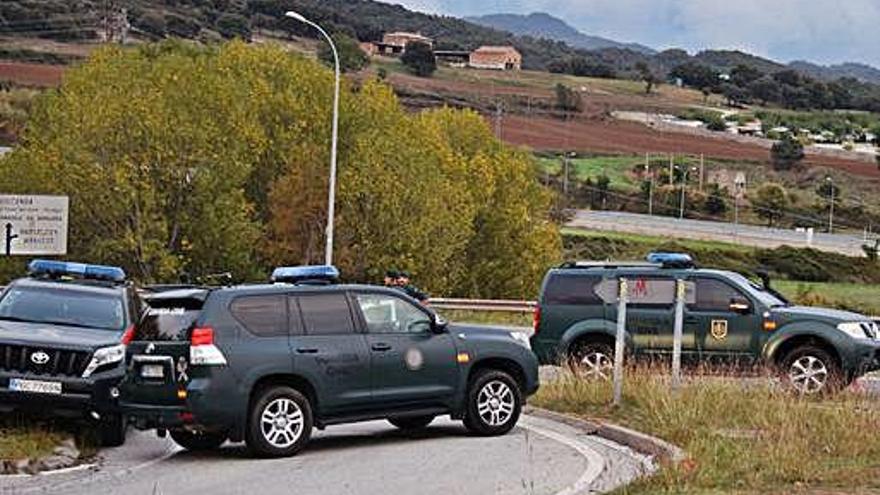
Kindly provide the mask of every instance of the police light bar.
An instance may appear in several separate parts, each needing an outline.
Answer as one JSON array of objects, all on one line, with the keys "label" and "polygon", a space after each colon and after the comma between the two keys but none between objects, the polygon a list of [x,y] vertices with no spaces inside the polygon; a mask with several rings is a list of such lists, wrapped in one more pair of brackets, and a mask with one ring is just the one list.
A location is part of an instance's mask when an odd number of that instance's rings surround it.
[{"label": "police light bar", "polygon": [[336,282],[339,278],[340,274],[337,268],[331,265],[317,265],[315,266],[301,266],[279,267],[274,270],[271,277],[271,282],[279,282],[296,283],[309,280],[315,281]]},{"label": "police light bar", "polygon": [[61,261],[36,259],[31,261],[28,266],[28,272],[31,276],[68,277],[116,282],[124,282],[126,279],[126,275],[123,269],[118,267],[98,265],[93,265],[81,263]]},{"label": "police light bar", "polygon": [[695,264],[692,257],[688,254],[684,253],[658,252],[648,253],[646,259],[648,262],[662,265],[665,268],[693,268]]}]

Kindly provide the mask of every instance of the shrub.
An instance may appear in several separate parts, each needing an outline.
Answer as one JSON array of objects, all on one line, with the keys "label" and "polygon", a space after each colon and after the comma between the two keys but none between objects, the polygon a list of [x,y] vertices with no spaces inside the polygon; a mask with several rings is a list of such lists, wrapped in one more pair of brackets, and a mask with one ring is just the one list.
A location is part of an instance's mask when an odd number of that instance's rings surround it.
[{"label": "shrub", "polygon": [[401,62],[414,74],[420,77],[429,77],[437,70],[436,59],[430,46],[424,43],[416,42],[408,42],[405,48],[405,51],[401,58]]}]

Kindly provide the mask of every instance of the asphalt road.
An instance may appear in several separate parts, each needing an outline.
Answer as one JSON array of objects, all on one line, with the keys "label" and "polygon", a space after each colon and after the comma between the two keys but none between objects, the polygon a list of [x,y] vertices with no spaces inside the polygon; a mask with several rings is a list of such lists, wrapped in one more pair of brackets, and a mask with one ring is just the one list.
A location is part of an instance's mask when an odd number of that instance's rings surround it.
[{"label": "asphalt road", "polygon": [[611,490],[651,468],[649,460],[625,448],[580,432],[566,425],[524,415],[518,427],[504,437],[482,438],[469,435],[459,423],[441,417],[423,432],[406,434],[384,422],[373,422],[333,427],[315,434],[311,444],[298,456],[285,459],[253,459],[248,456],[243,446],[230,444],[214,453],[191,453],[180,450],[169,440],[158,439],[151,433],[133,432],[126,447],[105,451],[97,466],[59,474],[0,479],[0,494],[43,493],[73,495],[124,494],[128,495],[245,494],[350,495],[393,494],[445,495],[490,494],[572,494]]},{"label": "asphalt road", "polygon": [[[808,247],[805,233],[787,229],[768,228],[759,226],[676,218],[672,217],[609,211],[577,210],[574,217],[567,225],[567,227],[658,236],[672,236],[700,240],[720,241],[765,248],[773,248],[785,245],[796,247]],[[815,232],[811,247],[820,250],[839,253],[851,256],[865,256],[862,246],[865,242],[862,236],[843,235]]]}]

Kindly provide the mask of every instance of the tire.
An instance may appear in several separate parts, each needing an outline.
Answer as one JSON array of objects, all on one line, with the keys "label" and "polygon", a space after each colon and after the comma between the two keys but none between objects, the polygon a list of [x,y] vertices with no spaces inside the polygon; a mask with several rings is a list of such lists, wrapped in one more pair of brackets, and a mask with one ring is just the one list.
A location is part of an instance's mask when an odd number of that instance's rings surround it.
[{"label": "tire", "polygon": [[124,416],[120,414],[110,414],[102,418],[99,428],[100,444],[104,447],[118,447],[124,445],[126,439],[127,427],[127,422]]},{"label": "tire", "polygon": [[420,416],[404,417],[390,418],[387,420],[394,426],[403,430],[419,430],[427,427],[436,417],[432,415]]},{"label": "tire", "polygon": [[309,401],[301,392],[286,386],[273,386],[264,389],[258,393],[251,407],[246,432],[246,444],[251,453],[260,457],[286,457],[295,455],[308,443],[313,426],[313,412]]},{"label": "tire", "polygon": [[835,358],[823,348],[811,345],[797,346],[782,359],[780,371],[788,388],[801,395],[817,395],[837,392],[846,386],[848,382]]},{"label": "tire", "polygon": [[586,379],[607,381],[611,379],[614,366],[614,350],[612,346],[606,343],[585,341],[575,343],[568,355],[568,365],[574,374],[578,376]]},{"label": "tire", "polygon": [[173,441],[188,451],[208,451],[217,449],[227,440],[228,436],[226,433],[205,432],[193,432],[185,430],[171,430],[169,433]]},{"label": "tire", "polygon": [[516,424],[521,412],[523,400],[521,391],[516,381],[508,374],[501,371],[488,369],[480,371],[471,379],[466,396],[466,409],[463,422],[465,426],[470,432],[482,436],[497,436],[507,434]]}]

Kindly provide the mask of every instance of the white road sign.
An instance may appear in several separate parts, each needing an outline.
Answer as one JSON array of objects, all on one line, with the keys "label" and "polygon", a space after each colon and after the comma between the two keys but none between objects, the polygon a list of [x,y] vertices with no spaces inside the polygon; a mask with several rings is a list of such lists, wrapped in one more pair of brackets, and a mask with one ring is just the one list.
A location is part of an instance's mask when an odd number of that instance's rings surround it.
[{"label": "white road sign", "polygon": [[67,243],[69,212],[69,198],[64,196],[21,195],[0,195],[0,255],[62,255],[67,253]]}]

